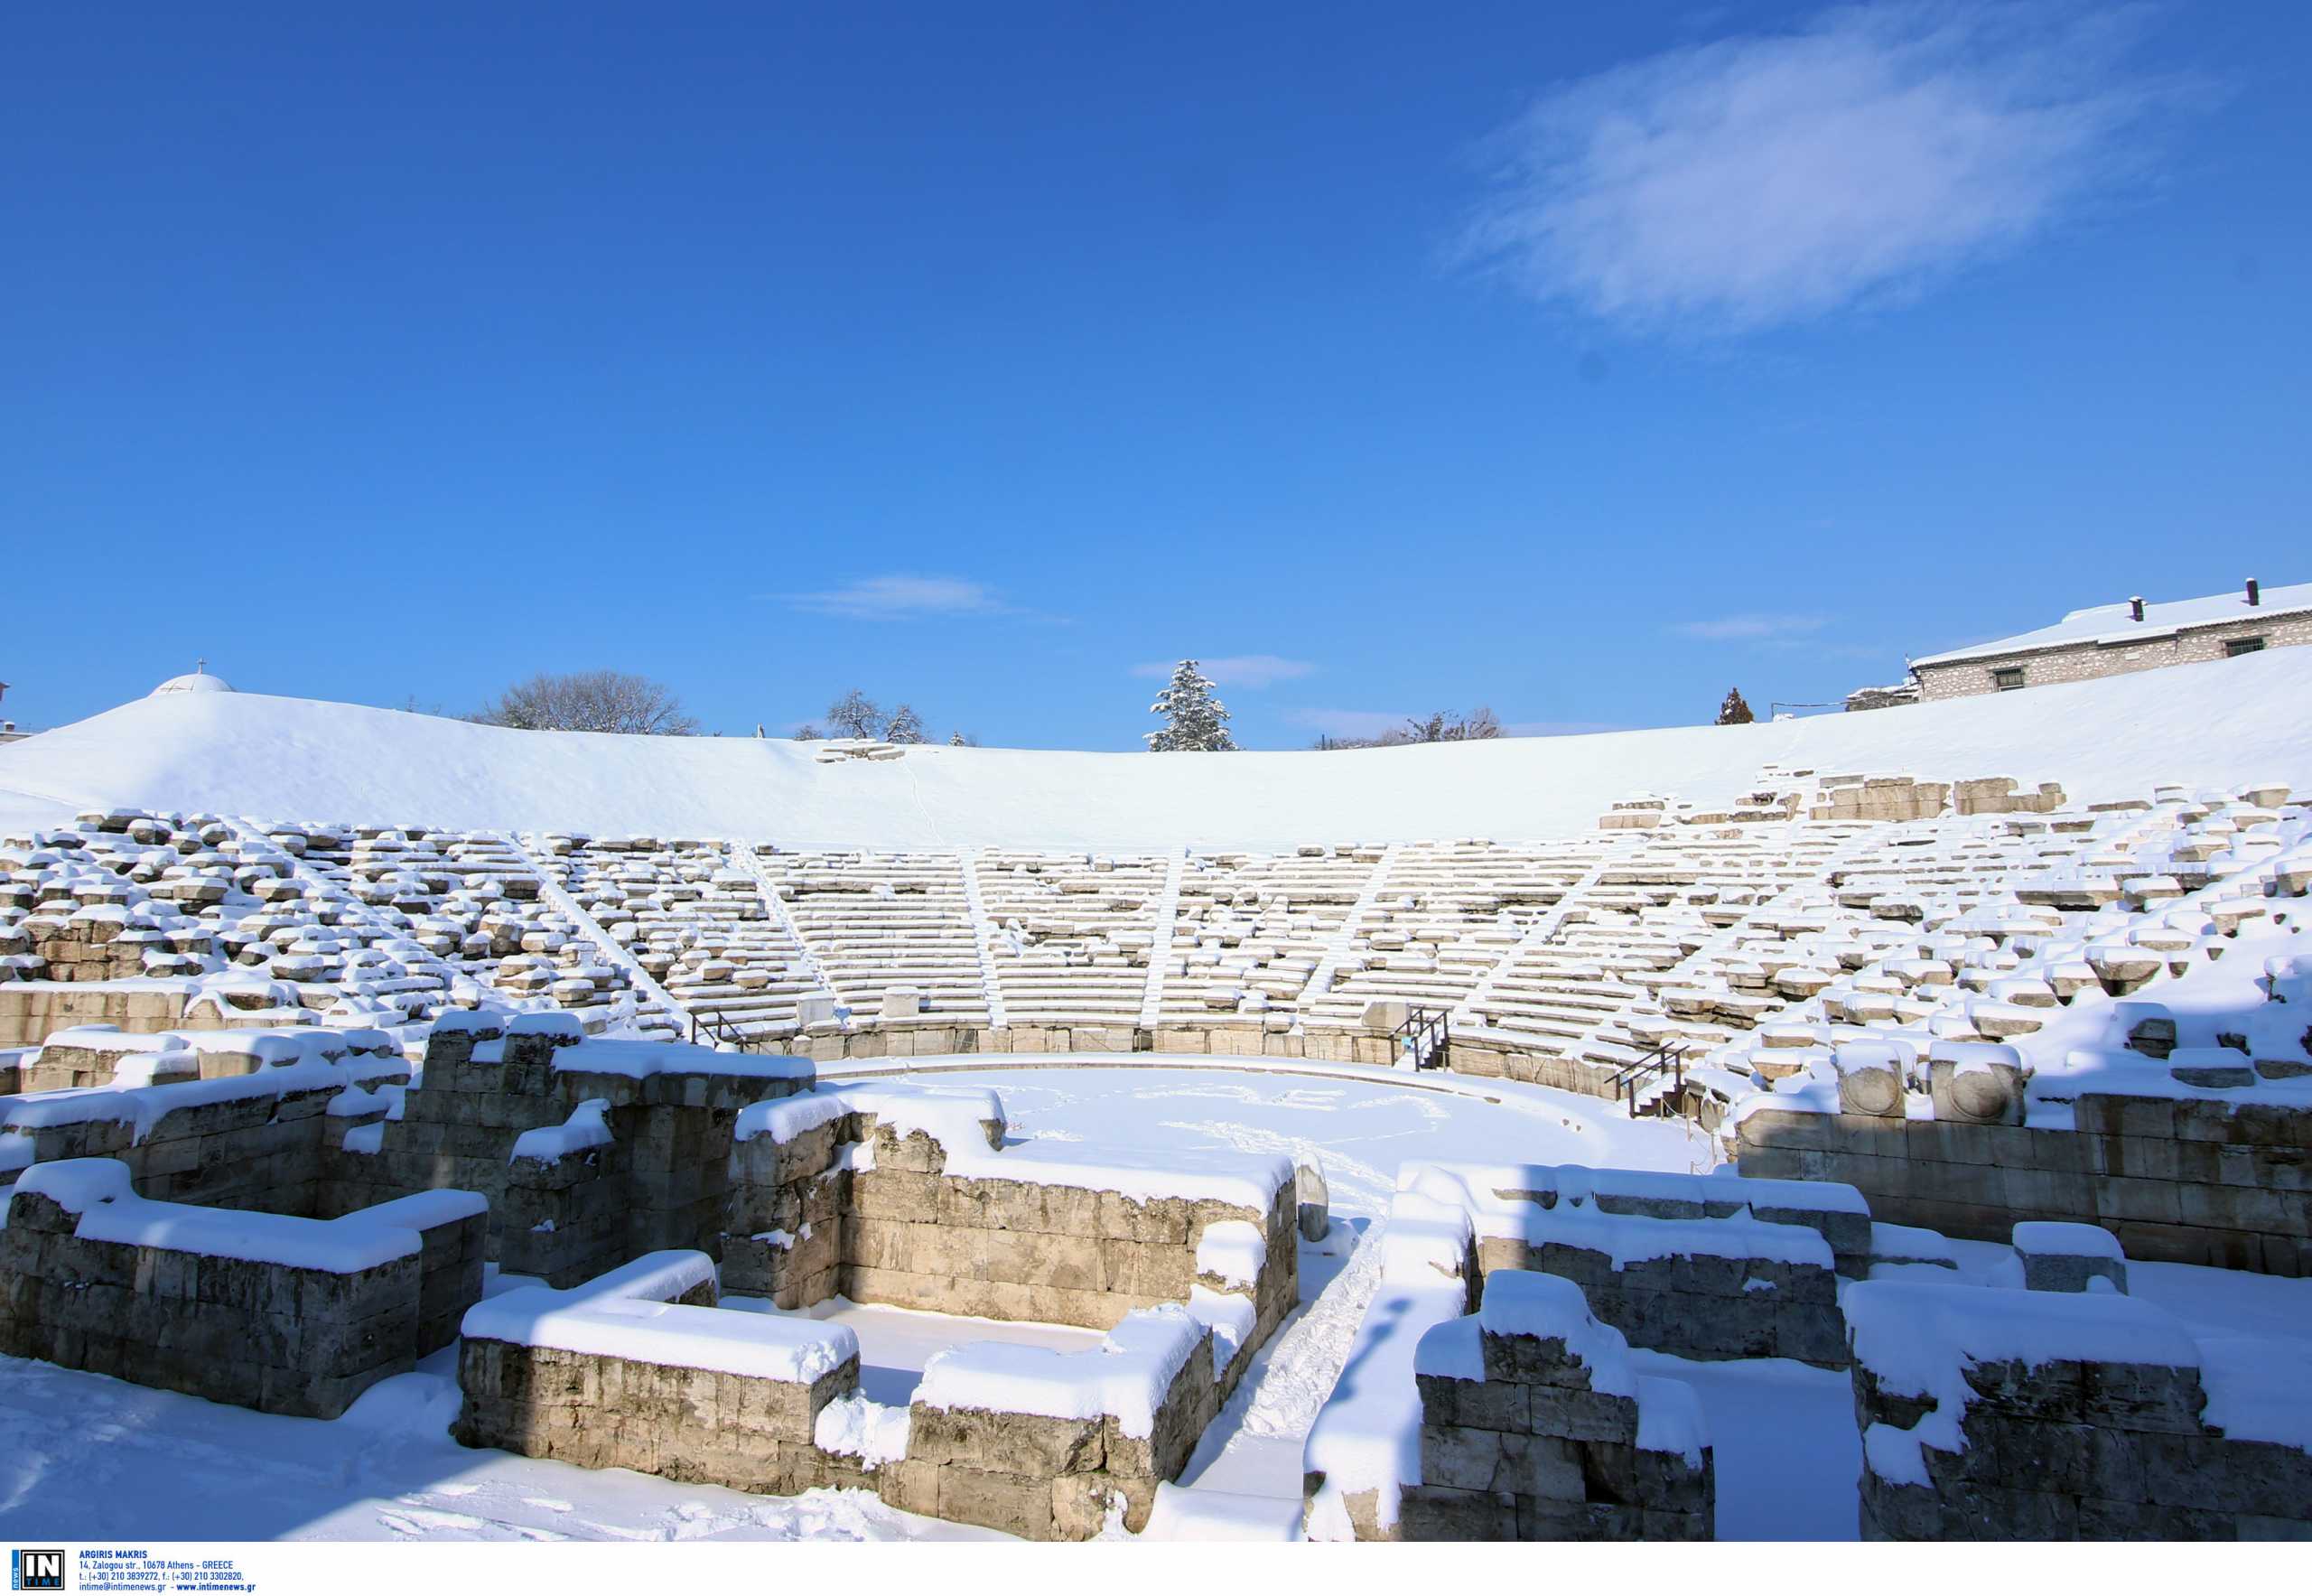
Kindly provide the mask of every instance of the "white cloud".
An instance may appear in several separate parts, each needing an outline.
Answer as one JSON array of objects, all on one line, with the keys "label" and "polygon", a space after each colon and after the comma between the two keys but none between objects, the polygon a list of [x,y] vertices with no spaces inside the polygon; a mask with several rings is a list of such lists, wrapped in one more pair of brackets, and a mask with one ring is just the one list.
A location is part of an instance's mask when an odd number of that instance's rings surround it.
[{"label": "white cloud", "polygon": [[889,574],[861,579],[830,591],[781,595],[791,606],[809,611],[853,619],[893,620],[1009,612],[992,589],[982,583],[956,577]]},{"label": "white cloud", "polygon": [[1374,737],[1389,731],[1402,729],[1410,716],[1404,713],[1311,708],[1291,711],[1288,719],[1327,735],[1348,738]]},{"label": "white cloud", "polygon": [[[1317,667],[1311,662],[1263,654],[1199,660],[1199,669],[1217,686],[1258,690],[1282,681],[1300,679],[1314,673]],[[1170,678],[1178,662],[1146,662],[1133,667],[1133,677],[1161,680]]]},{"label": "white cloud", "polygon": [[1705,640],[1729,640],[1757,641],[1786,639],[1816,632],[1827,624],[1825,618],[1814,615],[1742,613],[1709,620],[1680,623],[1668,629],[1677,635]]},{"label": "white cloud", "polygon": [[2052,0],[2022,5],[1888,4],[1826,11],[1793,33],[1738,37],[1675,50],[1552,88],[1486,147],[1498,164],[1498,186],[1463,236],[1459,254],[1497,269],[1533,295],[1633,326],[1739,331],[1829,313],[1866,296],[1909,293],[1936,277],[2016,247],[2057,223],[2144,157],[2132,135],[2149,112],[2182,103],[2197,86],[2132,74],[2121,59],[2146,25],[2141,7],[2094,8]]}]

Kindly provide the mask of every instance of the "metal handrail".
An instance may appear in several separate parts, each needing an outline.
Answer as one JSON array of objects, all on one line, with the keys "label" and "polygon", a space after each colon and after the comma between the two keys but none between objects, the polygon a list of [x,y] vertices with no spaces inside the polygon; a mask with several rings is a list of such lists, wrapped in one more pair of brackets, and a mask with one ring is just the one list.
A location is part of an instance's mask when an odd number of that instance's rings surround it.
[{"label": "metal handrail", "polygon": [[1409,1050],[1413,1051],[1416,1069],[1443,1066],[1450,1058],[1450,1017],[1447,1010],[1416,1007],[1410,1009],[1407,1020],[1390,1032],[1400,1054]]},{"label": "metal handrail", "polygon": [[1625,1099],[1633,1116],[1637,1113],[1636,1096],[1643,1086],[1650,1085],[1665,1073],[1675,1072],[1672,1095],[1682,1093],[1684,1086],[1683,1060],[1690,1047],[1686,1042],[1664,1042],[1637,1059],[1611,1073],[1608,1078],[1608,1097]]},{"label": "metal handrail", "polygon": [[700,1035],[703,1030],[708,1038],[707,1046],[726,1047],[743,1053],[760,1053],[764,1038],[738,1032],[721,1013],[710,1011],[703,1016],[693,1010],[690,1016],[690,1041],[693,1045],[701,1045]]}]

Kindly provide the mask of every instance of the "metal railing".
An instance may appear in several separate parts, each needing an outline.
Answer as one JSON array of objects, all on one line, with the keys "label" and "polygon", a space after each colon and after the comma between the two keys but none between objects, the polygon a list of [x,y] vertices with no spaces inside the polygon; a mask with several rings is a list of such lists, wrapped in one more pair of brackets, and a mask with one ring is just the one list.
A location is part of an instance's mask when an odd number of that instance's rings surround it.
[{"label": "metal railing", "polygon": [[710,1011],[703,1014],[691,1013],[689,1040],[692,1044],[722,1048],[744,1053],[762,1053],[769,1050],[767,1037],[743,1033],[718,1013]]},{"label": "metal railing", "polygon": [[1608,1096],[1625,1101],[1633,1118],[1640,1112],[1637,1101],[1638,1094],[1666,1074],[1673,1077],[1670,1090],[1655,1099],[1653,1106],[1658,1116],[1664,1100],[1673,1100],[1683,1094],[1684,1085],[1683,1063],[1690,1044],[1681,1041],[1663,1043],[1649,1052],[1610,1074],[1608,1078]]},{"label": "metal railing", "polygon": [[1411,1054],[1417,1069],[1444,1067],[1448,1060],[1450,1046],[1449,1013],[1447,1010],[1416,1007],[1410,1010],[1408,1019],[1391,1032],[1399,1057]]}]

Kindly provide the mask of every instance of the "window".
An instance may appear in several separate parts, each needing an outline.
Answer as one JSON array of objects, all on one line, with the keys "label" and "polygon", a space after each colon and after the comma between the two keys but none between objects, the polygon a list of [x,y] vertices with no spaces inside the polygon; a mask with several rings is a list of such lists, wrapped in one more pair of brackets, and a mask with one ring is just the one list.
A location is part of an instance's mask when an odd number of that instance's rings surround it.
[{"label": "window", "polygon": [[1995,667],[1991,673],[1994,687],[2000,691],[2016,690],[2026,686],[2025,670],[2022,667]]},{"label": "window", "polygon": [[2225,639],[2225,658],[2235,658],[2262,650],[2266,648],[2267,639],[2261,636]]}]

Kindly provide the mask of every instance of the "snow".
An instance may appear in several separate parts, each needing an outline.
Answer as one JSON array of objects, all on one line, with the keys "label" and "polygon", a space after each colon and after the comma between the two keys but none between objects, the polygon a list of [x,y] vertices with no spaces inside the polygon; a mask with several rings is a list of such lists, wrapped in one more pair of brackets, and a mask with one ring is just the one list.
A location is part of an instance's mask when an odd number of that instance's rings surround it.
[{"label": "snow", "polygon": [[889,1406],[874,1402],[859,1393],[829,1402],[819,1413],[814,1429],[814,1443],[824,1452],[859,1458],[869,1470],[906,1456],[909,1430],[909,1409],[907,1405]]},{"label": "snow", "polygon": [[768,1299],[734,1294],[721,1300],[723,1310],[786,1317],[806,1322],[838,1324],[852,1330],[861,1348],[860,1395],[885,1407],[903,1410],[909,1405],[929,1362],[939,1354],[968,1344],[994,1341],[1044,1348],[1061,1353],[1095,1350],[1105,1339],[1105,1332],[1086,1328],[929,1312],[881,1304],[861,1304],[835,1296],[798,1311],[779,1310]]},{"label": "snow", "polygon": [[2145,641],[2163,641],[2180,629],[2237,621],[2279,621],[2312,609],[2312,583],[2263,588],[2259,605],[2250,605],[2243,589],[2193,599],[2145,603],[2143,620],[2136,621],[2130,601],[2074,610],[2056,622],[2037,630],[1912,660],[1913,667],[1934,666],[2017,652],[2093,642],[2107,646]]},{"label": "snow", "polygon": [[[1138,1202],[1175,1199],[1218,1201],[1266,1213],[1276,1192],[1294,1181],[1291,1161],[1250,1153],[1184,1151],[1159,1156],[1122,1145],[1049,1153],[989,1147],[985,1124],[1004,1125],[1007,1112],[996,1090],[980,1087],[872,1082],[826,1086],[810,1094],[749,1106],[734,1122],[734,1142],[768,1134],[781,1143],[846,1113],[870,1114],[901,1137],[919,1130],[942,1144],[947,1175],[1112,1191]],[[854,1157],[869,1157],[872,1146],[862,1143]]]},{"label": "snow", "polygon": [[[1635,1385],[1627,1362],[1627,1343],[1620,1332],[1597,1322],[1590,1315],[1580,1285],[1562,1277],[1520,1270],[1503,1270],[1487,1276],[1477,1321],[1482,1333],[1498,1337],[1527,1335],[1563,1340],[1568,1353],[1590,1368],[1591,1389],[1606,1394],[1635,1395]],[[1423,1370],[1417,1354],[1416,1371]]]},{"label": "snow", "polygon": [[2118,1238],[2098,1226],[2078,1223],[2028,1221],[2013,1225],[2011,1241],[2018,1253],[2041,1256],[2082,1256],[2124,1262],[2125,1255]]},{"label": "snow", "polygon": [[1478,1216],[1476,1222],[1481,1237],[1512,1237],[1536,1247],[1553,1243],[1605,1254],[1617,1271],[1634,1263],[1679,1256],[1708,1256],[1834,1267],[1834,1258],[1827,1243],[1816,1231],[1795,1225],[1762,1223],[1745,1216],[1694,1220],[1668,1219],[1601,1213],[1564,1205],[1549,1209],[1526,1202]]},{"label": "snow", "polygon": [[523,1132],[514,1141],[508,1162],[527,1159],[549,1162],[591,1148],[610,1145],[614,1138],[605,1117],[611,1106],[608,1098],[591,1098],[577,1104],[563,1125],[537,1127]]},{"label": "snow", "polygon": [[326,1221],[269,1213],[203,1208],[144,1199],[133,1193],[127,1165],[115,1159],[88,1158],[56,1161],[30,1167],[17,1179],[0,1224],[14,1217],[15,1193],[44,1195],[79,1217],[74,1233],[82,1239],[266,1263],[342,1274],[372,1268],[420,1253],[422,1244],[409,1209],[382,1219],[365,1211]]},{"label": "snow", "polygon": [[1266,1242],[1261,1227],[1246,1220],[1221,1220],[1207,1225],[1199,1239],[1195,1261],[1198,1274],[1217,1277],[1224,1285],[1252,1290],[1266,1260]]},{"label": "snow", "polygon": [[[1332,1189],[1333,1235],[1300,1248],[1304,1303],[1261,1351],[1147,1535],[1161,1539],[1180,1524],[1298,1525],[1304,1442],[1319,1406],[1338,1386],[1342,1419],[1367,1418],[1400,1382],[1409,1393],[1412,1345],[1430,1325],[1467,1312],[1461,1281],[1446,1274],[1468,1235],[1463,1218],[1393,1251],[1427,1275],[1384,1283],[1380,1266],[1400,1162],[1441,1160],[1527,1169],[1537,1160],[1686,1171],[1709,1153],[1677,1125],[1620,1121],[1602,1103],[1505,1081],[1412,1081],[1392,1073],[1216,1060],[1148,1066],[1036,1058],[1037,1069],[940,1074],[940,1079],[999,1087],[1013,1138],[1076,1146],[1121,1140],[1143,1152],[1237,1148],[1322,1161]],[[445,1434],[458,1406],[454,1348],[372,1389],[344,1419],[329,1423],[258,1414],[28,1361],[0,1358],[0,1454],[13,1459],[0,1498],[0,1526],[16,1539],[306,1538],[415,1539],[995,1538],[989,1533],[898,1514],[857,1491],[769,1498],[459,1448]],[[1716,1453],[1720,1539],[1853,1539],[1860,1451],[1847,1376],[1777,1359],[1703,1364],[1632,1349],[1638,1377],[1673,1376],[1697,1394]],[[2312,1282],[2138,1262],[2129,1265],[2133,1298],[2168,1309],[2199,1344],[2213,1416],[2223,1396],[2215,1337],[2257,1338],[2283,1350],[2255,1352],[2270,1369],[2312,1359]],[[963,1339],[1001,1338],[1079,1350],[1098,1345],[1096,1330],[971,1321],[835,1302],[794,1317],[850,1325],[861,1345],[862,1395],[888,1409],[904,1406],[930,1356]],[[657,1255],[589,1287],[670,1297],[712,1274],[703,1254]],[[1393,1467],[1395,1440],[1384,1425],[1360,1432],[1328,1418],[1327,1455],[1337,1462],[1363,1441]],[[2013,1252],[2001,1245],[1953,1242],[1958,1279],[1978,1280]],[[1336,1500],[1319,1502],[1319,1522],[1338,1524]],[[726,1311],[768,1307],[730,1297]]]},{"label": "snow", "polygon": [[1152,1434],[1155,1416],[1172,1384],[1207,1332],[1183,1307],[1169,1304],[1127,1313],[1095,1352],[1069,1353],[1005,1342],[976,1342],[937,1354],[928,1362],[913,1400],[925,1407],[1026,1414],[1073,1421],[1114,1416],[1123,1435],[1142,1439]]},{"label": "snow", "polygon": [[613,1270],[564,1291],[562,1294],[573,1302],[592,1303],[626,1298],[667,1302],[716,1279],[713,1262],[706,1254],[686,1249],[668,1249],[642,1255]]},{"label": "snow", "polygon": [[2192,1337],[2177,1316],[2147,1301],[2113,1295],[2016,1291],[1956,1284],[1866,1282],[1849,1288],[1842,1300],[1854,1355],[1890,1393],[1932,1396],[1947,1389],[1962,1362],[2019,1361],[2027,1365],[2074,1360],[2195,1367],[2200,1362]]},{"label": "snow", "polygon": [[[2233,1439],[2280,1443],[2312,1451],[2312,1382],[2300,1377],[2305,1363],[2304,1344],[2270,1338],[2225,1335],[2200,1339],[2202,1384],[2206,1395],[2201,1420]],[[2295,1370],[2299,1377],[2292,1380],[2284,1377]]]},{"label": "snow", "polygon": [[1215,1342],[1213,1354],[1216,1381],[1230,1367],[1243,1344],[1257,1326],[1257,1310],[1251,1297],[1235,1293],[1217,1293],[1199,1283],[1192,1284],[1187,1308],[1191,1316],[1211,1331]]},{"label": "snow", "polygon": [[482,1193],[452,1189],[436,1189],[387,1200],[348,1216],[374,1224],[406,1226],[419,1229],[427,1229],[488,1213],[489,1200]]},{"label": "snow", "polygon": [[1290,1543],[1300,1540],[1301,1505],[1297,1499],[1201,1489],[1189,1489],[1170,1482],[1159,1482],[1151,1515],[1141,1538],[1148,1541]]},{"label": "snow", "polygon": [[1639,1418],[1636,1442],[1641,1450],[1680,1454],[1692,1468],[1701,1468],[1705,1450],[1711,1446],[1711,1428],[1693,1386],[1682,1379],[1639,1375],[1636,1380]]},{"label": "snow", "polygon": [[[2201,1350],[2179,1318],[2149,1302],[2109,1293],[2075,1293],[2035,1292],[1994,1285],[1873,1279],[1850,1287],[1841,1297],[1854,1358],[1891,1394],[1933,1398],[1934,1406],[1909,1430],[1875,1423],[1862,1433],[1863,1449],[1871,1470],[1894,1483],[1930,1484],[1923,1446],[1951,1453],[1964,1450],[1963,1413],[1974,1395],[1963,1377],[1966,1367],[1983,1362],[2017,1361],[2030,1367],[2058,1360],[2200,1367]],[[2012,1270],[2012,1255],[2000,1263]]]},{"label": "snow", "polygon": [[767,838],[790,847],[1151,849],[1180,845],[1283,851],[1313,838],[1547,837],[1589,833],[1609,805],[1639,789],[1720,803],[1748,790],[1765,763],[1828,770],[1906,771],[1941,779],[1999,773],[2061,782],[2074,803],[2141,796],[2146,747],[2160,749],[2159,774],[2202,787],[2276,780],[2312,788],[2312,722],[2270,714],[2270,705],[2312,699],[2312,652],[2278,648],[2248,658],[1887,711],[1765,723],[1332,752],[1242,752],[1215,759],[916,746],[897,760],[815,762],[811,745],[751,738],[655,738],[517,731],[352,705],[246,694],[179,694],[138,701],[0,749],[0,815],[56,823],[78,809],[130,805],[277,816],[406,816],[450,827]]},{"label": "snow", "polygon": [[863,1492],[821,1490],[783,1498],[461,1447],[448,1433],[461,1404],[455,1347],[370,1388],[340,1420],[327,1422],[269,1415],[28,1360],[0,1358],[0,1449],[10,1460],[0,1526],[14,1542],[55,1540],[122,1545],[163,1541],[282,1540],[407,1542],[1002,1540],[998,1533],[900,1513]]},{"label": "snow", "polygon": [[590,1300],[573,1306],[563,1293],[536,1287],[486,1301],[467,1311],[461,1332],[469,1339],[489,1339],[655,1365],[703,1369],[793,1383],[811,1384],[859,1355],[856,1339],[846,1328],[628,1297]]},{"label": "snow", "polygon": [[[579,1046],[556,1048],[552,1060],[557,1071],[616,1075],[639,1080],[663,1075],[696,1073],[805,1081],[814,1078],[814,1066],[808,1059],[782,1055],[724,1051],[680,1042],[592,1038]],[[485,1043],[476,1048],[476,1059],[488,1062],[484,1050],[503,1044]]]},{"label": "snow", "polygon": [[168,1113],[193,1106],[282,1096],[289,1093],[350,1085],[347,1071],[317,1057],[305,1061],[266,1069],[256,1074],[169,1083],[125,1091],[104,1087],[34,1094],[0,1102],[0,1132],[26,1132],[101,1120],[131,1123],[134,1140],[141,1142]]}]

